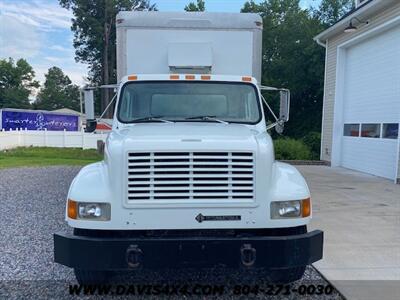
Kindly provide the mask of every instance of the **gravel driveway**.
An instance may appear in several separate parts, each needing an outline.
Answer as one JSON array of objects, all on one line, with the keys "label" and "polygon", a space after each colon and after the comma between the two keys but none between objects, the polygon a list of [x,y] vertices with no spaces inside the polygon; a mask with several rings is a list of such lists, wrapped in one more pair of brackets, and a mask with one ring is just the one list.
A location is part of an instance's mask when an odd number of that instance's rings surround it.
[{"label": "gravel driveway", "polygon": [[[70,231],[64,220],[64,209],[65,201],[70,182],[80,169],[79,167],[47,167],[45,168],[25,168],[0,170],[0,299],[39,299],[50,298],[55,299],[70,298],[69,289],[69,284],[75,284],[72,269],[53,263],[53,244],[52,233],[59,231]],[[135,279],[135,284],[167,284],[172,285],[189,283],[189,286],[197,284],[214,285],[225,285],[224,292],[224,298],[239,298],[246,299],[251,296],[262,299],[343,299],[336,291],[329,295],[300,296],[295,292],[290,295],[266,296],[264,292],[259,292],[257,296],[251,293],[247,296],[236,296],[233,292],[236,285],[248,284],[252,287],[259,286],[263,290],[267,289],[268,283],[248,275],[233,272],[229,274],[229,279],[214,271],[202,272],[195,270],[189,270],[176,274],[173,270],[156,273],[147,273]],[[302,280],[292,285],[291,288],[297,288],[303,285],[329,285],[311,266]],[[129,282],[129,276],[125,277],[123,282]],[[175,295],[176,299],[188,298]],[[152,296],[145,296],[149,300]]]}]

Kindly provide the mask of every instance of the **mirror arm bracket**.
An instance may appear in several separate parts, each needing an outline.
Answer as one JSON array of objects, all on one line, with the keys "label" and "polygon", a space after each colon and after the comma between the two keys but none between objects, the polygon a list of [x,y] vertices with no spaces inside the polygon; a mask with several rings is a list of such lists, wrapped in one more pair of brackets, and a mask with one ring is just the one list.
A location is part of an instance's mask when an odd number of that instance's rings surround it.
[{"label": "mirror arm bracket", "polygon": [[277,116],[276,116],[274,112],[262,94],[261,97],[264,103],[265,104],[272,115],[274,117],[275,121],[278,121],[279,120]]},{"label": "mirror arm bracket", "polygon": [[[286,113],[283,119],[280,112],[280,114],[279,119],[276,115],[262,94],[260,92],[261,98],[262,100],[267,107],[270,112],[275,120],[275,122],[268,125],[267,124],[266,130],[269,130],[275,127],[276,127],[276,131],[280,134],[283,132],[284,124],[289,119],[288,116],[288,111],[286,116]],[[289,108],[290,104],[290,90],[283,88],[278,88],[266,86],[260,86],[260,90],[263,91],[278,91],[282,94],[282,92],[287,93],[288,97],[288,101],[287,105]],[[281,107],[282,105],[282,96],[281,97]]]}]

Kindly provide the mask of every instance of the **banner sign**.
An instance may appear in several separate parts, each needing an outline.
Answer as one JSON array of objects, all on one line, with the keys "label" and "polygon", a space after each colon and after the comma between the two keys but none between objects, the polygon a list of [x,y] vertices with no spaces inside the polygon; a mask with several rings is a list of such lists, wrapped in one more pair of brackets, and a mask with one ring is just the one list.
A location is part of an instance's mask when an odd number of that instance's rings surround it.
[{"label": "banner sign", "polygon": [[79,117],[71,115],[56,114],[43,112],[25,111],[15,111],[1,110],[1,128],[5,130],[25,129],[30,130],[44,130],[46,129],[50,131],[63,131],[64,129],[67,131],[78,131],[79,123]]}]

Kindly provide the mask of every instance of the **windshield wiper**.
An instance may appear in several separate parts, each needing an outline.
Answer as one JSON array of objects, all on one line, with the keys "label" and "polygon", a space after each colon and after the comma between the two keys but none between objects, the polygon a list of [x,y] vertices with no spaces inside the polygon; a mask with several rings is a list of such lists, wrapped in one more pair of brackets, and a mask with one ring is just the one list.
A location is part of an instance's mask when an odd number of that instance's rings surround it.
[{"label": "windshield wiper", "polygon": [[148,117],[141,118],[137,119],[135,119],[131,122],[139,122],[137,123],[144,122],[157,122],[170,123],[174,123],[174,122],[167,120],[163,119],[163,116],[150,116]]},{"label": "windshield wiper", "polygon": [[217,116],[196,116],[194,117],[189,117],[184,119],[187,120],[195,120],[197,119],[207,121],[213,121],[224,124],[229,124],[228,122],[221,120],[217,118],[215,117]]}]

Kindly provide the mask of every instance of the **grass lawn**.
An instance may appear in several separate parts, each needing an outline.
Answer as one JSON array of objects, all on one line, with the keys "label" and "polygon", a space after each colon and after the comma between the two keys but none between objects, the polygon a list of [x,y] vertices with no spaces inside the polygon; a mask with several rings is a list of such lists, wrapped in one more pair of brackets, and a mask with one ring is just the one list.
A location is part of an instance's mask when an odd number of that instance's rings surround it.
[{"label": "grass lawn", "polygon": [[79,148],[60,148],[38,147],[20,147],[13,149],[0,151],[0,168],[28,167],[35,166],[67,165],[85,165],[102,160],[102,156],[97,154],[96,150],[83,150]]}]

